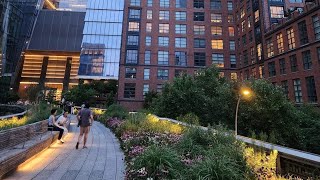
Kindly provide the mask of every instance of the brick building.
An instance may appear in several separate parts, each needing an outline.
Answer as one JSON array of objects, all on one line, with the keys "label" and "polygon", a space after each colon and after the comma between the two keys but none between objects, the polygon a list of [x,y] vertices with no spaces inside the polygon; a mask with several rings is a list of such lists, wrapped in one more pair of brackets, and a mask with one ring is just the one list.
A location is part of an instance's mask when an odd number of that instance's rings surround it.
[{"label": "brick building", "polygon": [[[221,74],[230,79],[263,78],[268,78],[273,83],[283,86],[289,97],[298,103],[311,101],[315,104],[318,100],[316,95],[320,92],[316,90],[320,83],[317,77],[319,67],[317,54],[319,42],[316,36],[319,31],[319,1],[308,2],[307,7],[302,0],[270,0],[266,1],[252,0],[195,0],[191,1],[183,0],[127,0],[125,3],[120,66],[118,98],[119,102],[130,110],[135,110],[143,105],[145,93],[151,90],[161,92],[164,83],[171,80],[182,72],[190,74],[194,74],[198,69],[216,64],[221,70]],[[297,72],[290,72],[289,67],[289,58],[296,53]],[[292,47],[288,43],[288,36],[297,43]],[[299,26],[301,31],[307,32],[307,40],[303,37],[306,33],[299,33]],[[300,38],[305,39],[303,44],[298,42]],[[282,48],[277,46],[277,42],[282,42]],[[312,65],[308,65],[308,61],[313,61]],[[305,24],[299,23],[305,19]],[[283,69],[284,63],[287,69]],[[303,64],[303,55],[305,64]]]}]

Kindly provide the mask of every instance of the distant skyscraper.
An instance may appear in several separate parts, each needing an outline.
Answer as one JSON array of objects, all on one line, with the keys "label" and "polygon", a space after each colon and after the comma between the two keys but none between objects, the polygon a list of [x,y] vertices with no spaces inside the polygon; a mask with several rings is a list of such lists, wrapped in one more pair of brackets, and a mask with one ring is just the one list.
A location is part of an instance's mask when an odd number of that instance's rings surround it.
[{"label": "distant skyscraper", "polygon": [[[123,16],[124,0],[98,0],[94,1],[88,1],[87,7],[85,21],[84,33],[80,60],[79,77],[81,79],[118,79],[120,57]],[[101,67],[99,59],[103,58],[103,64]],[[90,56],[88,52],[100,52],[97,54],[91,54]],[[97,56],[99,56],[98,60],[99,67],[96,67],[97,63]],[[91,70],[87,69],[91,66]],[[97,72],[101,70],[103,72]]]},{"label": "distant skyscraper", "polygon": [[84,12],[86,11],[87,1],[89,0],[60,0],[57,4],[57,10],[71,11],[75,11]]}]

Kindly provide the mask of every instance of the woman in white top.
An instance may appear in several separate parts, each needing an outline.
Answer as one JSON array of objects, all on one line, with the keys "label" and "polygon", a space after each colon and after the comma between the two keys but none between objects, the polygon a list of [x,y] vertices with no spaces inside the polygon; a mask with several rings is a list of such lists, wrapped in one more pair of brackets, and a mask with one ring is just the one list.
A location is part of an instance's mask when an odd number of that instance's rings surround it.
[{"label": "woman in white top", "polygon": [[62,138],[64,131],[63,127],[59,125],[56,121],[56,117],[55,117],[57,113],[57,109],[52,109],[51,112],[51,114],[48,120],[48,130],[51,131],[59,131],[59,133],[58,140],[62,143],[64,143],[64,140]]}]

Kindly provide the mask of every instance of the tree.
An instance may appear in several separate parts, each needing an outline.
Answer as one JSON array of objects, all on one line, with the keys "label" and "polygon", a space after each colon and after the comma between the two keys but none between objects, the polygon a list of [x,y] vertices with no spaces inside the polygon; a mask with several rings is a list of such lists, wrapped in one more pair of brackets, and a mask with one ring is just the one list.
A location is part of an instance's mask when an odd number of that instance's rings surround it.
[{"label": "tree", "polygon": [[69,91],[65,93],[64,93],[63,97],[64,96],[66,100],[74,102],[76,105],[80,105],[84,103],[85,102],[92,102],[94,97],[95,97],[97,93],[98,92],[89,86],[85,84],[82,84],[74,87]]},{"label": "tree", "polygon": [[150,107],[152,104],[153,100],[155,100],[157,98],[158,94],[158,93],[154,91],[149,91],[151,92],[147,92],[145,95],[143,107],[146,109],[150,108]]}]

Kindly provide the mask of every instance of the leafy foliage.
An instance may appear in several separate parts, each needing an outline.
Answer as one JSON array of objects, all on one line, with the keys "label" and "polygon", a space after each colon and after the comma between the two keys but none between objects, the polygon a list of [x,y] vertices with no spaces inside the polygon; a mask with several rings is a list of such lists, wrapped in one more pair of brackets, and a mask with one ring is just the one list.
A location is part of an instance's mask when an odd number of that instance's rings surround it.
[{"label": "leafy foliage", "polygon": [[97,91],[93,89],[93,88],[86,84],[81,84],[79,85],[74,87],[69,91],[65,93],[64,94],[65,98],[70,101],[74,102],[76,105],[80,105],[84,103],[85,102],[92,102],[95,95],[97,95]]},{"label": "leafy foliage", "polygon": [[0,77],[0,103],[5,104],[7,104],[9,102],[17,102],[15,101],[19,100],[19,96],[14,92],[11,90],[10,89],[10,78],[8,77]]}]

